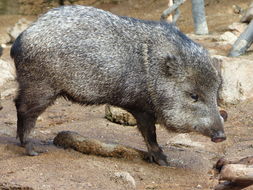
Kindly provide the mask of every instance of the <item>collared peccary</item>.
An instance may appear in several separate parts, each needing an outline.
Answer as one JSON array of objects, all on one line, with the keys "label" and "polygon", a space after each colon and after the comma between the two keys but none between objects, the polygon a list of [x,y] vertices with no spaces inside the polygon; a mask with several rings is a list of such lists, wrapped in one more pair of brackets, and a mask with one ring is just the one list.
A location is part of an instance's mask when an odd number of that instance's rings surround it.
[{"label": "collared peccary", "polygon": [[138,128],[143,136],[147,145],[150,160],[162,165],[167,165],[166,157],[157,143],[155,123],[159,122],[170,128],[180,131],[197,131],[210,137],[215,143],[226,139],[223,128],[223,120],[220,115],[217,106],[217,92],[222,80],[212,64],[212,60],[205,49],[185,36],[174,26],[164,22],[148,21],[114,15],[108,12],[91,7],[79,6],[64,6],[51,10],[42,16],[19,36],[14,43],[11,50],[11,55],[15,62],[19,91],[15,102],[17,110],[17,135],[27,150],[29,155],[37,155],[27,138],[30,130],[34,127],[37,117],[60,96],[83,105],[90,105],[109,104],[123,108],[133,114],[137,121]]}]

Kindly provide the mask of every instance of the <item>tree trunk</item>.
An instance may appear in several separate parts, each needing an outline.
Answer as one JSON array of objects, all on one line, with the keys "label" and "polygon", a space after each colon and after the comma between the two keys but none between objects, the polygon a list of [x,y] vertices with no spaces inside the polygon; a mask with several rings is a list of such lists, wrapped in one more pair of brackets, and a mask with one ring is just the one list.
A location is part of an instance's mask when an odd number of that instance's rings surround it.
[{"label": "tree trunk", "polygon": [[195,34],[202,35],[208,34],[208,27],[207,25],[205,13],[204,0],[192,0],[192,13],[194,22]]}]

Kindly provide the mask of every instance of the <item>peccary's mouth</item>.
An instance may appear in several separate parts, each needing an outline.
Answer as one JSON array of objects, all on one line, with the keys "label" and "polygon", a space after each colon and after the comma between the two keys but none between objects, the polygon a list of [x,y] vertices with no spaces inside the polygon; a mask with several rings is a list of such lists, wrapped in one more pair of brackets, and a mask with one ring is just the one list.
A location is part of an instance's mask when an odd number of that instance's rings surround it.
[{"label": "peccary's mouth", "polygon": [[224,132],[218,132],[214,134],[211,138],[212,141],[216,143],[222,142],[222,141],[226,140],[226,136],[225,136]]},{"label": "peccary's mouth", "polygon": [[214,138],[216,139],[212,138],[212,140],[213,142],[218,143],[223,141],[226,140],[226,136],[225,138]]}]

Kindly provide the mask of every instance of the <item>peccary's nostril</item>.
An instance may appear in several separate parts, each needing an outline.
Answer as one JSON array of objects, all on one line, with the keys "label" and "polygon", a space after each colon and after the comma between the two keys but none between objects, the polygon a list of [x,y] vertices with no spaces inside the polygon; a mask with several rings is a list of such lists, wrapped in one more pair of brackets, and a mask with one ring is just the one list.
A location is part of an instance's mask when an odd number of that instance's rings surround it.
[{"label": "peccary's nostril", "polygon": [[225,140],[226,140],[226,136],[224,132],[222,131],[218,131],[216,132],[215,132],[211,139],[212,141],[216,143],[221,142]]}]

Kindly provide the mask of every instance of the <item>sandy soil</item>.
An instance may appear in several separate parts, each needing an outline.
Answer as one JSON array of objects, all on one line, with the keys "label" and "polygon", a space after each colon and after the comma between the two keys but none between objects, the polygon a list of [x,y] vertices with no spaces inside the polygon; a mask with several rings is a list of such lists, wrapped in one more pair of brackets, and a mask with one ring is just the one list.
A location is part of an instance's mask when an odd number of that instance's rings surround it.
[{"label": "sandy soil", "polygon": [[[31,136],[38,150],[47,151],[36,157],[28,157],[20,146],[18,141],[15,137],[16,133],[16,113],[13,101],[14,96],[12,95],[2,101],[3,108],[0,112],[0,189],[91,189],[98,190],[103,189],[107,190],[118,189],[135,189],[131,184],[115,176],[116,172],[127,172],[136,180],[136,189],[155,190],[183,190],[212,189],[218,183],[218,179],[211,167],[221,156],[230,159],[235,159],[253,155],[252,137],[253,127],[253,101],[249,100],[237,105],[225,107],[229,115],[229,119],[225,126],[228,139],[224,143],[214,144],[208,138],[194,133],[189,134],[192,141],[197,142],[202,145],[198,147],[174,146],[166,143],[172,138],[178,135],[177,133],[168,133],[164,128],[158,127],[158,139],[160,144],[169,158],[170,167],[162,167],[142,161],[132,161],[113,158],[107,158],[90,155],[85,155],[69,149],[65,150],[54,146],[52,142],[57,133],[64,130],[75,131],[85,136],[107,142],[113,142],[137,148],[141,150],[146,150],[142,137],[136,128],[111,123],[104,118],[104,106],[94,107],[84,107],[68,102],[63,99],[58,99],[55,104],[46,110],[37,122],[36,128]],[[240,19],[239,15],[233,13],[232,5],[236,4],[245,9],[250,1],[246,0],[242,1],[236,0],[225,1],[219,0],[206,1],[207,17],[211,33],[222,33],[228,25]],[[147,19],[158,19],[162,10],[166,7],[166,2],[159,0],[140,1],[136,3],[130,0],[117,3],[94,4],[95,6],[106,9],[118,14]],[[182,7],[182,16],[179,21],[179,27],[185,32],[192,32],[192,21],[188,19],[191,13],[189,0]],[[21,16],[1,16],[1,21],[7,27],[13,24]],[[6,83],[5,89],[15,88],[15,82]],[[8,49],[4,51],[3,59],[11,61],[8,55]],[[212,47],[209,41],[201,41],[208,48]],[[223,54],[228,50],[228,47],[223,47]],[[88,0],[85,4],[92,3]],[[222,50],[216,46],[216,50]],[[32,19],[35,17],[27,17]]]}]

